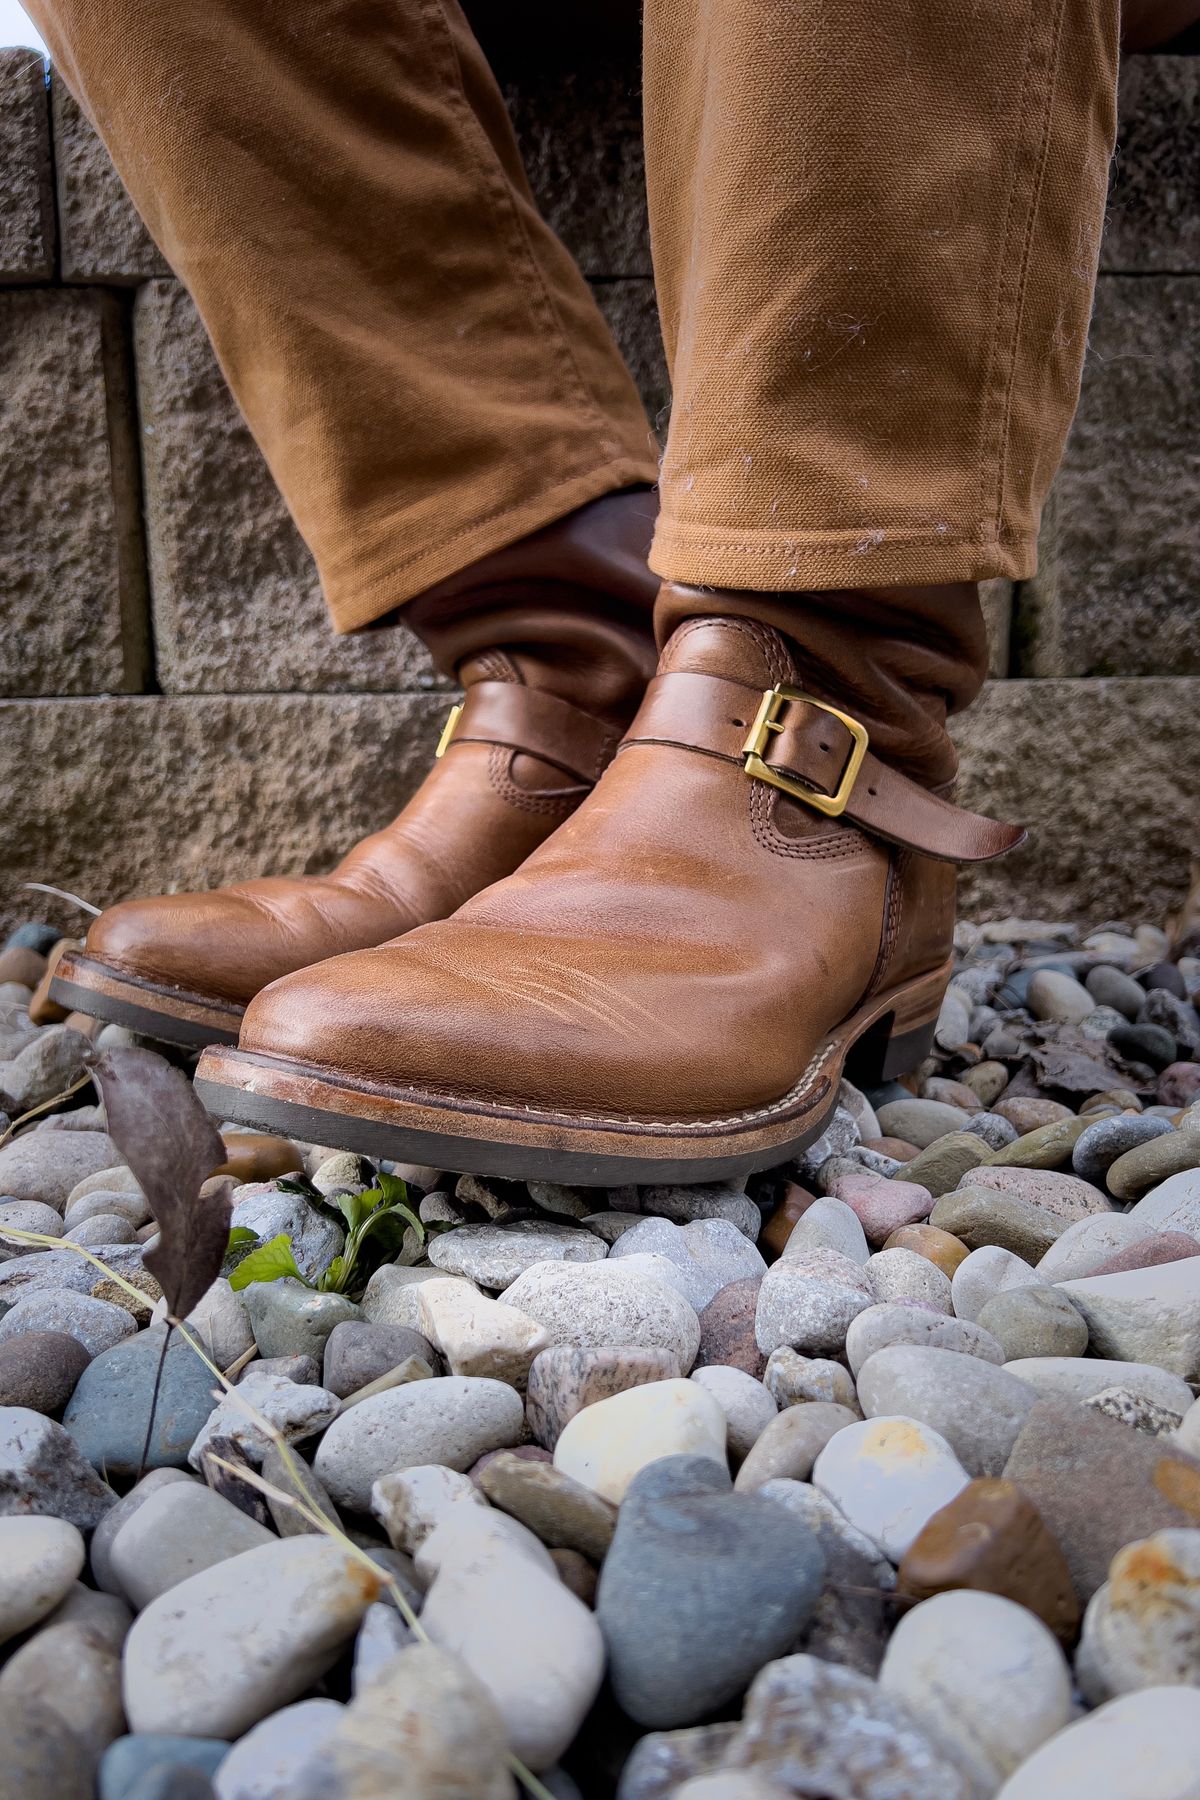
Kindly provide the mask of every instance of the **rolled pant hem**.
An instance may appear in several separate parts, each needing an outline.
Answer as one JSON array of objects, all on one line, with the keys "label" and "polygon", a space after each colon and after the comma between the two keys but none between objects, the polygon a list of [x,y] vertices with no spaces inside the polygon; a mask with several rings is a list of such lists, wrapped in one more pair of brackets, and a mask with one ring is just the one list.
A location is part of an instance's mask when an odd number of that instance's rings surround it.
[{"label": "rolled pant hem", "polygon": [[732,529],[672,525],[660,516],[648,560],[652,571],[662,579],[692,585],[775,592],[798,592],[900,585],[936,585],[995,578],[1026,579],[1037,571],[1037,545],[1035,537],[954,538],[938,533],[899,534],[892,530],[863,528],[852,532],[802,532],[791,536]]},{"label": "rolled pant hem", "polygon": [[323,562],[326,601],[335,633],[346,634],[376,623],[414,597],[480,559],[548,525],[593,500],[626,487],[656,484],[658,471],[652,459],[612,458],[549,488],[543,489],[437,539],[436,545],[419,555],[397,558],[396,545],[413,539],[412,522],[405,509],[373,525],[381,539],[377,553],[358,553],[342,570]]}]

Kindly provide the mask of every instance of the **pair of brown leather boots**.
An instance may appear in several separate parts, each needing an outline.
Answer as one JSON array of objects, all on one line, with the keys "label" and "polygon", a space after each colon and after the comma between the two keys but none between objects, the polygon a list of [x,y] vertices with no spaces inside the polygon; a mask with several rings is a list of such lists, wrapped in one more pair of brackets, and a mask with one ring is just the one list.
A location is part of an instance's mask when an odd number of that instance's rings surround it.
[{"label": "pair of brown leather boots", "polygon": [[788,1159],[821,1130],[847,1064],[865,1080],[904,1073],[925,1056],[949,974],[956,864],[998,856],[1024,834],[955,808],[947,794],[956,763],[944,719],[974,696],[987,669],[983,624],[974,585],[777,595],[659,585],[646,566],[654,496],[637,490],[607,497],[467,569],[406,606],[405,619],[464,688],[424,784],[392,824],[357,846],[327,878],[252,881],[215,892],[122,902],[95,922],[84,951],[62,962],[52,994],[63,1004],[205,1050],[196,1086],[213,1113],[291,1136],[452,1169],[603,1185],[733,1177]]}]

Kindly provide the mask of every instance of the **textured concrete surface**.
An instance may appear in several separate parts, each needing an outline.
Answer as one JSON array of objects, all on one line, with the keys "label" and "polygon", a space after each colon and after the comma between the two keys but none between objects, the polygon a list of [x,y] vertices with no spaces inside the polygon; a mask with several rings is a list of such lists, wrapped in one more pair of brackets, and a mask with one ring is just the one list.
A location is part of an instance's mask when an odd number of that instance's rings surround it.
[{"label": "textured concrete surface", "polygon": [[138,487],[121,305],[113,296],[91,290],[10,289],[0,292],[0,594],[3,598],[3,632],[0,641],[0,694],[86,693],[140,688],[146,676],[145,593],[141,555]]},{"label": "textured concrete surface", "polygon": [[961,803],[1027,825],[1031,835],[1026,847],[992,864],[981,865],[961,879],[962,904],[972,917],[1018,912],[1042,918],[1159,920],[1186,892],[1190,860],[1200,856],[1200,758],[1196,753],[1196,721],[1200,707],[1200,678],[999,681],[989,684],[978,702],[953,728],[962,753]]},{"label": "textured concrete surface", "polygon": [[1017,595],[1017,672],[1035,675],[1200,674],[1200,619],[1196,598],[1200,575],[1200,473],[1200,383],[1196,356],[1200,333],[1200,280],[1192,276],[1101,276],[1079,408],[1043,529],[1039,573]]},{"label": "textured concrete surface", "polygon": [[54,274],[55,229],[49,117],[44,65],[40,56],[24,48],[0,49],[0,283],[48,281]]},{"label": "textured concrete surface", "polygon": [[[422,776],[446,705],[442,695],[287,695],[49,700],[0,703],[0,791],[7,795],[0,831],[0,926],[35,912],[74,926],[79,920],[58,902],[19,892],[22,880],[48,881],[102,904],[133,893],[211,885],[248,874],[316,872],[330,866],[351,842],[390,817]],[[963,904],[975,916],[1021,912],[1041,917],[1156,918],[1184,894],[1190,857],[1200,850],[1200,760],[1193,754],[1200,679],[995,682],[955,730],[963,752],[964,803],[1026,822],[1034,836],[1029,847],[964,879]]]},{"label": "textured concrete surface", "polygon": [[52,78],[51,91],[61,270],[63,279],[70,282],[102,282],[109,285],[131,284],[169,271],[132,204],[103,145],[60,79]]},{"label": "textured concrete surface", "polygon": [[135,303],[134,334],[145,489],[146,524],[158,676],[165,691],[390,690],[434,685],[435,677],[425,652],[406,630],[335,638],[328,623],[314,564],[229,393],[193,304],[180,285],[170,280],[143,286]]},{"label": "textured concrete surface", "polygon": [[1200,272],[1200,56],[1135,55],[1125,59],[1120,76],[1118,145],[1113,167],[1109,210],[1100,267],[1112,271],[1159,272]]},{"label": "textured concrete surface", "polygon": [[102,905],[129,894],[213,886],[240,875],[323,871],[358,838],[389,819],[416,785],[428,764],[447,704],[441,695],[158,697],[0,702],[0,789],[6,796],[0,824],[0,919],[45,916],[78,930],[79,915],[59,902],[18,891],[22,880],[46,880]]}]

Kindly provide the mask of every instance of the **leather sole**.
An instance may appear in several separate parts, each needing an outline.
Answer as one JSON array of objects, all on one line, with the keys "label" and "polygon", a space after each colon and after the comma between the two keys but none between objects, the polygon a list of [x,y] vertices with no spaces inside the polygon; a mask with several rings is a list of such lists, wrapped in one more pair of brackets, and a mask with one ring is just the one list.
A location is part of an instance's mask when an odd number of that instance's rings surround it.
[{"label": "leather sole", "polygon": [[237,1049],[209,1048],[199,1062],[195,1091],[214,1115],[308,1142],[337,1145],[372,1156],[419,1163],[456,1172],[597,1186],[704,1182],[735,1178],[794,1159],[821,1133],[834,1107],[839,1079],[847,1071],[869,1084],[916,1069],[928,1053],[951,967],[947,965],[866,1002],[824,1041],[791,1091],[768,1106],[719,1119],[668,1122],[547,1113],[532,1107],[501,1106],[341,1076],[336,1071]]},{"label": "leather sole", "polygon": [[176,1044],[199,1047],[215,1044],[236,1044],[244,1009],[235,1003],[155,983],[133,976],[99,959],[76,952],[63,955],[50,985],[50,998],[60,1006],[121,1025],[140,1034]]}]

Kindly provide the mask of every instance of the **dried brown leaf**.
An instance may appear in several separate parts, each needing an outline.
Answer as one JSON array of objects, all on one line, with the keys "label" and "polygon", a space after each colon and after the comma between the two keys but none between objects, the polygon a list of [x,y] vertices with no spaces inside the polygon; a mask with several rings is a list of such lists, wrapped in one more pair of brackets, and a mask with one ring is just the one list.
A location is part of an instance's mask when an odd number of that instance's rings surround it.
[{"label": "dried brown leaf", "polygon": [[108,1131],[141,1186],[159,1229],[159,1238],[147,1250],[143,1262],[160,1283],[171,1315],[184,1318],[218,1277],[228,1241],[233,1182],[214,1183],[202,1199],[199,1189],[227,1156],[226,1146],[184,1074],[153,1052],[136,1047],[107,1050],[89,1062],[104,1101]]}]

